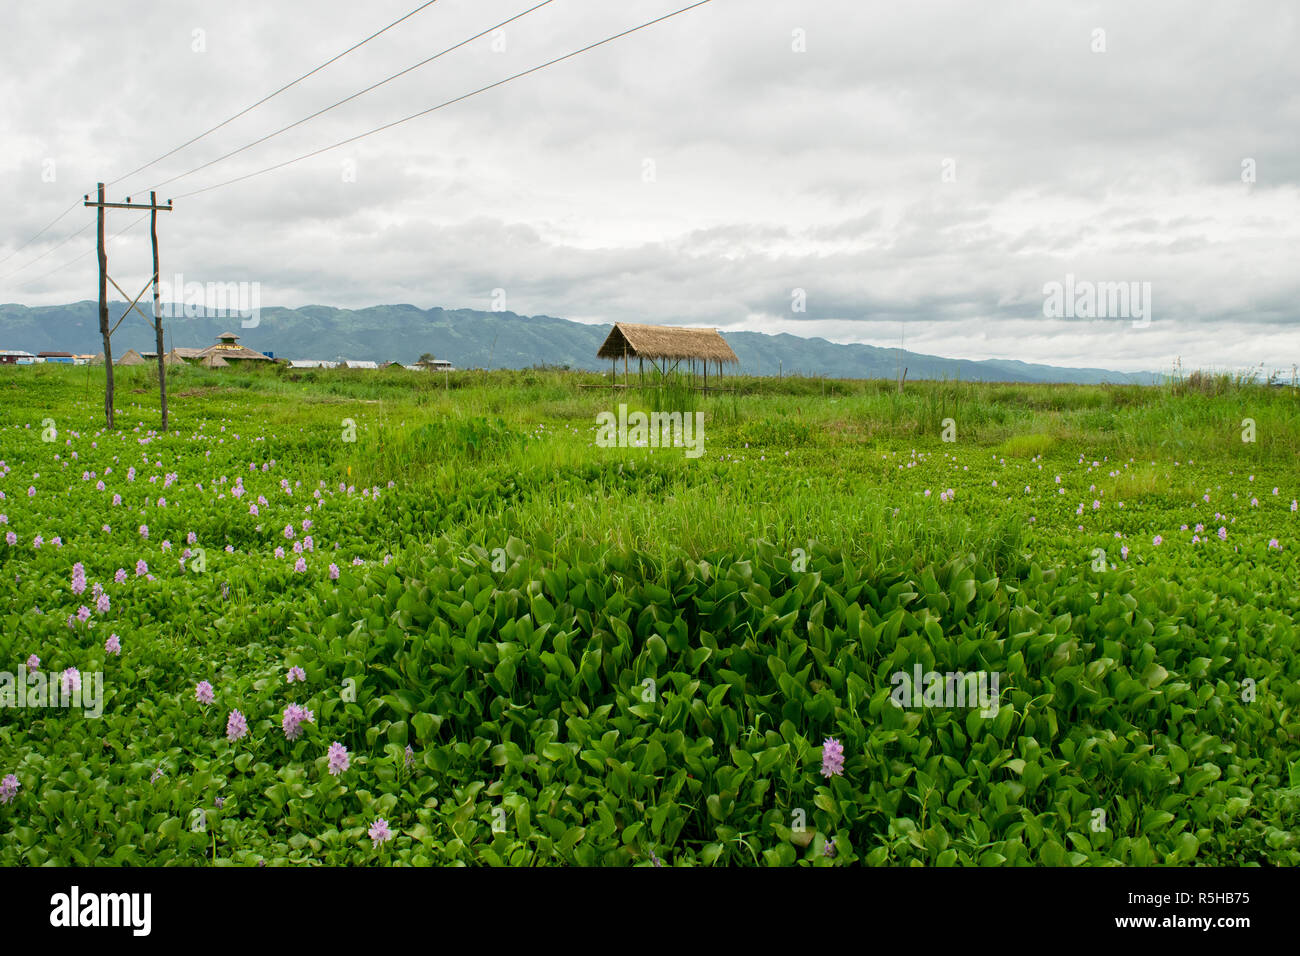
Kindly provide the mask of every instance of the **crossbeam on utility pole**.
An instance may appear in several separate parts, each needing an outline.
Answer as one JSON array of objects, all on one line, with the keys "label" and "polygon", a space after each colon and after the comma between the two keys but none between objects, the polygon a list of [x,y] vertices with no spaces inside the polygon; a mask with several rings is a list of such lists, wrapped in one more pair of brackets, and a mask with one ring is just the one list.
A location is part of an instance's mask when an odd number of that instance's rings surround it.
[{"label": "crossbeam on utility pole", "polygon": [[[128,196],[125,203],[110,203],[105,201],[105,187],[103,182],[97,184],[97,200],[91,201],[88,193],[84,197],[84,206],[97,208],[97,246],[99,270],[99,314],[106,373],[105,408],[107,428],[114,429],[114,381],[111,336],[115,329],[109,329],[107,297],[108,276],[105,237],[105,209],[133,209],[150,211],[153,254],[154,322],[157,337],[162,421],[162,430],[167,431],[167,416],[164,356],[162,350],[163,341],[159,303],[158,279],[159,275],[156,218],[157,212],[173,210],[171,199],[165,206],[158,205],[155,193],[150,193],[150,204],[133,204]],[[134,301],[125,312],[129,313],[136,306]],[[121,289],[113,282],[115,288]]]}]

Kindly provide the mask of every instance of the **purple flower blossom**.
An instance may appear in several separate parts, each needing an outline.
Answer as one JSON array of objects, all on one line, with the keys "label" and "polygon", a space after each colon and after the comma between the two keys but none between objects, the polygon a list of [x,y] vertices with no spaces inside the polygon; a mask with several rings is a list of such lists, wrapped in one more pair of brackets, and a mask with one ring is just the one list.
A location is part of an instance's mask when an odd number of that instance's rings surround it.
[{"label": "purple flower blossom", "polygon": [[829,778],[834,775],[843,775],[843,745],[833,738],[827,738],[823,744],[822,753],[822,765],[821,772],[824,777]]},{"label": "purple flower blossom", "polygon": [[287,676],[287,683],[291,684],[295,682],[305,682],[306,678],[305,671],[299,666],[290,666]]},{"label": "purple flower blossom", "polygon": [[142,559],[137,562],[135,570],[136,576],[142,576],[148,574],[148,567],[146,562]]},{"label": "purple flower blossom", "polygon": [[121,649],[120,640],[117,634],[111,634],[105,644],[105,649],[108,654],[120,655]]},{"label": "purple flower blossom", "polygon": [[214,691],[212,686],[207,680],[199,682],[196,686],[195,696],[197,701],[203,704],[211,704],[214,700]]},{"label": "purple flower blossom", "polygon": [[338,580],[340,572],[337,564],[331,563],[329,566],[329,580]]},{"label": "purple flower blossom", "polygon": [[9,772],[0,783],[0,804],[7,804],[12,801],[21,785],[15,774]]},{"label": "purple flower blossom", "polygon": [[328,752],[329,764],[329,773],[336,776],[347,770],[350,764],[350,757],[345,747],[337,741],[331,744]]},{"label": "purple flower blossom", "polygon": [[109,596],[105,593],[101,593],[96,600],[96,609],[99,614],[103,615],[109,612],[111,605]]},{"label": "purple flower blossom", "polygon": [[1155,535],[1153,538],[1153,545],[1157,546],[1161,545],[1163,538],[1159,535]]},{"label": "purple flower blossom", "polygon": [[308,569],[304,558],[299,557],[295,563],[294,570],[297,573],[303,573]]},{"label": "purple flower blossom", "polygon": [[125,583],[127,576],[127,572],[123,569],[119,568],[115,573],[114,579],[116,583],[120,584]]},{"label": "purple flower blossom", "polygon": [[81,685],[81,679],[78,669],[74,667],[70,667],[63,671],[61,677],[61,683],[65,693],[70,694],[79,690]]},{"label": "purple flower blossom", "polygon": [[40,667],[40,658],[34,653],[29,656],[26,662],[26,665],[29,671],[34,673]]},{"label": "purple flower blossom", "polygon": [[390,830],[387,821],[381,817],[374,822],[369,829],[368,834],[372,840],[372,847],[377,848],[382,843],[391,840],[393,835]]},{"label": "purple flower blossom", "polygon": [[314,722],[314,716],[312,712],[292,702],[284,710],[282,720],[282,729],[287,740],[296,740],[302,734],[301,722]]},{"label": "purple flower blossom", "polygon": [[248,730],[246,719],[238,710],[232,710],[228,716],[228,720],[226,734],[228,741],[233,743],[247,734]]}]

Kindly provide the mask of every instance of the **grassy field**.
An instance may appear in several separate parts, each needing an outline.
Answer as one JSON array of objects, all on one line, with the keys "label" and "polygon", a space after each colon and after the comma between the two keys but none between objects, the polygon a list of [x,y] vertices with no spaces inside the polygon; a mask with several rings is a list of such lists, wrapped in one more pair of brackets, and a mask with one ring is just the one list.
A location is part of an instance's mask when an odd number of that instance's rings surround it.
[{"label": "grassy field", "polygon": [[[595,375],[539,371],[421,375],[405,372],[180,370],[169,379],[173,430],[160,435],[156,374],[148,368],[118,369],[118,431],[103,431],[102,369],[0,366],[0,840],[0,864],[122,864],[1097,865],[1298,863],[1300,404],[1295,391],[1205,376],[1161,388],[910,383],[736,379],[734,392],[608,392]],[[597,414],[629,407],[703,413],[705,449],[597,446]],[[987,707],[943,695],[899,696],[899,675],[976,674],[996,689]],[[81,706],[33,705],[35,682],[83,688]]]}]

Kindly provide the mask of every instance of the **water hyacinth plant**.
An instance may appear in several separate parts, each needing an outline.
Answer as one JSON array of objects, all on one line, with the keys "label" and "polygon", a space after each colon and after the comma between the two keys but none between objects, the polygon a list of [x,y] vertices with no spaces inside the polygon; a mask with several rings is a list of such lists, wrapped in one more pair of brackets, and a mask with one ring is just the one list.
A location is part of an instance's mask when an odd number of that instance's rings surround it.
[{"label": "water hyacinth plant", "polygon": [[[150,434],[156,408],[123,408],[118,431],[103,430],[64,371],[42,367],[0,410],[0,508],[0,652],[56,691],[103,672],[104,713],[6,711],[0,766],[0,860],[9,865],[812,865],[1298,865],[1290,781],[1299,687],[1295,458],[1300,432],[1285,395],[1242,393],[1201,407],[1165,390],[909,383],[904,395],[866,383],[741,379],[739,392],[695,397],[707,428],[706,454],[694,461],[653,448],[597,448],[591,424],[608,397],[579,374],[495,372],[443,392],[397,374],[249,373],[235,393],[217,370],[181,369],[171,432]],[[1002,676],[997,709],[891,705],[890,674],[984,670]],[[1238,402],[1258,402],[1259,446],[1221,435]],[[49,446],[23,424],[56,414],[70,445]],[[340,401],[358,425],[356,442],[340,441]],[[1173,411],[1185,423],[1174,441],[1159,430]],[[939,422],[954,415],[960,440],[944,443]],[[1106,810],[1106,830],[1089,828],[1092,809]],[[192,809],[207,813],[207,831],[191,830]]]}]

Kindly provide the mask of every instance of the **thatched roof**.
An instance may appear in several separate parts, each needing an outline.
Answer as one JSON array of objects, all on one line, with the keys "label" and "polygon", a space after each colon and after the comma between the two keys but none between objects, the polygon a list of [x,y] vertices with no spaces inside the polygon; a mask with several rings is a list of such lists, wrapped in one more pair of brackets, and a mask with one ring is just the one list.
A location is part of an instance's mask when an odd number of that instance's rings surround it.
[{"label": "thatched roof", "polygon": [[224,368],[229,366],[229,363],[224,360],[219,353],[213,353],[205,356],[199,363],[202,367],[209,368]]},{"label": "thatched roof", "polygon": [[130,349],[120,357],[114,364],[120,366],[138,366],[146,364],[140,353],[133,349]]},{"label": "thatched roof", "polygon": [[165,354],[163,358],[164,365],[183,365],[187,364],[182,356],[178,354],[178,350],[174,349],[172,351]]},{"label": "thatched roof", "polygon": [[738,358],[716,329],[670,327],[622,323],[617,322],[598,352],[598,358],[615,359],[624,357],[673,360],[692,359],[731,364],[739,364]]}]

